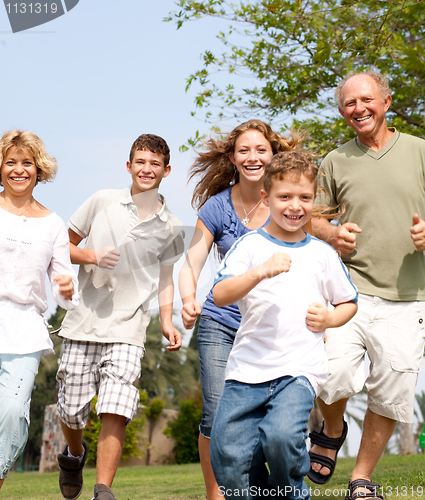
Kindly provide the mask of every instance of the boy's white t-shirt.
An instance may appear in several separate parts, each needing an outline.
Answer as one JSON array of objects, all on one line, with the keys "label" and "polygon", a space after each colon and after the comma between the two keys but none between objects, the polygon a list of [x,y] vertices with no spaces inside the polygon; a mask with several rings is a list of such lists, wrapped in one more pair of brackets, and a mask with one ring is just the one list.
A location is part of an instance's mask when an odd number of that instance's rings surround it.
[{"label": "boy's white t-shirt", "polygon": [[294,243],[288,243],[272,237],[261,228],[240,238],[228,252],[219,269],[214,284],[224,279],[244,273],[268,260],[276,252],[284,252],[290,255],[292,261],[290,270],[275,277],[263,280],[238,303],[242,319],[226,368],[226,380],[234,380],[251,384],[266,382],[284,376],[306,376],[316,391],[326,381],[328,374],[328,364],[324,344],[324,332],[314,333],[307,328],[305,319],[309,305],[316,301],[326,306],[357,301],[357,290],[350,280],[347,270],[334,249],[326,243],[307,234],[304,240]]}]

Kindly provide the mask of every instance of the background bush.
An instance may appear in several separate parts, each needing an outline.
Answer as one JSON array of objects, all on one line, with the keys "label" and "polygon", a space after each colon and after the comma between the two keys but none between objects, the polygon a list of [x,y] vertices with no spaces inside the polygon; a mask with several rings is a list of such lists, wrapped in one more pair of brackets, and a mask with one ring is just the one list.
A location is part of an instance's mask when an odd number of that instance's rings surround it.
[{"label": "background bush", "polygon": [[198,442],[199,432],[199,425],[201,420],[202,410],[202,398],[199,390],[196,394],[180,402],[178,414],[176,419],[169,422],[163,434],[173,437],[177,441],[174,449],[176,456],[176,462],[180,464],[199,462]]}]

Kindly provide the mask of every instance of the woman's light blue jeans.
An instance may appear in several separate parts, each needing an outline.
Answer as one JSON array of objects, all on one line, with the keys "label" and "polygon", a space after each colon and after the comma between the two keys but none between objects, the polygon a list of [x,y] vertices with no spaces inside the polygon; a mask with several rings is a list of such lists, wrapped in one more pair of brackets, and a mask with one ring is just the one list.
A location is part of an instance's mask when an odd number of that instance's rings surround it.
[{"label": "woman's light blue jeans", "polygon": [[265,383],[247,384],[232,380],[226,381],[212,429],[210,449],[212,467],[221,493],[227,499],[236,498],[257,499],[276,497],[284,497],[294,500],[305,500],[311,496],[303,479],[311,466],[305,443],[308,429],[307,424],[315,396],[314,390],[307,378],[286,376]]},{"label": "woman's light blue jeans", "polygon": [[0,406],[1,410],[0,427],[0,479],[4,479],[15,461],[24,450],[28,437],[29,416],[31,397],[31,393],[34,387],[34,381],[43,351],[34,353],[22,355],[10,354],[0,354]]},{"label": "woman's light blue jeans", "polygon": [[210,438],[214,418],[224,386],[225,378],[225,369],[230,352],[233,346],[236,330],[222,324],[207,316],[201,316],[197,333],[200,364],[200,373],[203,401],[203,407],[202,418],[200,426],[200,432],[205,437]]}]

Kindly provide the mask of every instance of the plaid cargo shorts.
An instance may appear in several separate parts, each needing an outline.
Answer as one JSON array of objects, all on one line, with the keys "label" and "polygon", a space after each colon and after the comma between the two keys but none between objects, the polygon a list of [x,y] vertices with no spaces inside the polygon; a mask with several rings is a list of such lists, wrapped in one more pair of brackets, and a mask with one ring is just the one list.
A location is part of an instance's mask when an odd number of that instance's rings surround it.
[{"label": "plaid cargo shorts", "polygon": [[78,341],[68,339],[64,339],[61,358],[57,376],[59,386],[57,407],[60,418],[69,427],[73,429],[81,429],[85,427],[89,416],[91,400],[97,394],[96,412],[100,416],[104,413],[110,413],[127,417],[127,426],[135,416],[139,401],[139,391],[133,384],[135,380],[139,378],[141,373],[141,362],[144,352],[143,347],[120,343],[102,343]]}]

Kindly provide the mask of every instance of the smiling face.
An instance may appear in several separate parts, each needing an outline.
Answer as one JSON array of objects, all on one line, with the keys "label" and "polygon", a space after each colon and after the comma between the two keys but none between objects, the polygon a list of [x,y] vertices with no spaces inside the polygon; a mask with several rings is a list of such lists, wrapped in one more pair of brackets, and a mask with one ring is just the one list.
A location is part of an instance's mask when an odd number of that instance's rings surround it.
[{"label": "smiling face", "polygon": [[15,146],[10,148],[3,158],[1,166],[1,179],[5,193],[11,196],[21,196],[32,195],[32,192],[37,182],[37,176],[38,170],[33,156],[27,151],[23,150],[18,150]]},{"label": "smiling face", "polygon": [[270,214],[271,220],[267,227],[267,232],[273,236],[283,241],[290,242],[296,242],[305,239],[305,234],[302,228],[311,218],[315,196],[315,184],[305,175],[296,176],[287,174],[280,180],[274,177],[269,194],[263,189],[261,192],[263,203],[270,208]]},{"label": "smiling face", "polygon": [[163,178],[168,176],[171,170],[171,165],[164,165],[164,155],[160,153],[154,153],[148,150],[142,150],[140,151],[135,151],[132,161],[127,161],[127,171],[131,174],[133,182],[131,192],[132,196],[150,190],[158,188]]},{"label": "smiling face", "polygon": [[260,181],[264,173],[264,166],[273,155],[272,147],[269,142],[260,131],[253,129],[249,129],[239,136],[235,143],[234,152],[229,154],[229,158],[238,170],[240,180],[245,179],[251,181]]},{"label": "smiling face", "polygon": [[344,118],[348,125],[354,129],[361,142],[366,143],[368,139],[375,139],[379,134],[386,133],[387,129],[385,115],[391,103],[391,96],[387,95],[385,99],[382,96],[377,82],[371,77],[365,74],[358,74],[348,79],[342,88],[341,95],[341,103],[339,107],[339,111]]}]

